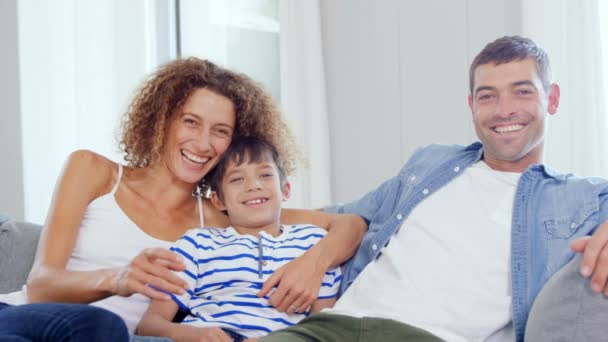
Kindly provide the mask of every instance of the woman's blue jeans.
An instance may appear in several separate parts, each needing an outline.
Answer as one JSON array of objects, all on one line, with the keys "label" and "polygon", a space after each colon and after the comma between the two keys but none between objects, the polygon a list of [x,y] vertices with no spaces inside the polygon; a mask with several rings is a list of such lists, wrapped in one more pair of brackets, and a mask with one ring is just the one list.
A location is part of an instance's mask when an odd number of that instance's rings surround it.
[{"label": "woman's blue jeans", "polygon": [[104,309],[84,304],[46,303],[29,304],[16,306],[0,303],[0,341],[42,341],[71,342],[84,341],[88,342],[115,341],[129,341],[129,335],[125,324],[121,318],[115,314]]}]

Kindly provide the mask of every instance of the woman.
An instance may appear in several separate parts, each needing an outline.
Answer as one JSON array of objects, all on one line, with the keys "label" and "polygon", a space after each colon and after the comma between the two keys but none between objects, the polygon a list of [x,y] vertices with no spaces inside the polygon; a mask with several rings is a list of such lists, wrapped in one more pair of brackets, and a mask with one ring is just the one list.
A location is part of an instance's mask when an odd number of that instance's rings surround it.
[{"label": "woman", "polygon": [[[93,152],[77,151],[70,156],[56,187],[52,205],[42,234],[35,261],[27,283],[27,293],[13,294],[11,303],[42,302],[64,302],[89,303],[119,315],[132,333],[148,304],[147,297],[169,299],[163,291],[181,293],[185,284],[170,272],[184,267],[178,256],[164,249],[190,229],[199,226],[226,227],[227,217],[216,210],[201,196],[206,186],[198,183],[214,166],[233,138],[239,136],[256,136],[266,139],[277,147],[290,172],[300,159],[292,134],[268,95],[251,79],[202,60],[191,58],[169,63],[154,74],[137,93],[125,116],[121,144],[128,166],[123,167]],[[289,279],[276,302],[278,306],[294,311],[304,308],[315,290],[290,289],[299,277],[311,278],[309,273],[288,271],[272,280]],[[345,226],[354,221],[338,221],[321,213],[306,211],[293,211],[282,216],[284,220],[294,222],[309,222],[328,227],[332,221]],[[92,306],[68,306],[57,309],[57,313],[86,310],[108,316]],[[20,306],[0,310],[0,322],[7,311],[11,311],[11,317],[19,316]],[[348,255],[325,255],[328,262],[335,263],[346,259]],[[36,308],[26,305],[29,311],[23,316],[32,315]],[[8,332],[18,335],[18,325]],[[0,326],[0,337],[7,328]],[[321,259],[309,258],[311,263]],[[55,310],[45,307],[44,312]]]}]

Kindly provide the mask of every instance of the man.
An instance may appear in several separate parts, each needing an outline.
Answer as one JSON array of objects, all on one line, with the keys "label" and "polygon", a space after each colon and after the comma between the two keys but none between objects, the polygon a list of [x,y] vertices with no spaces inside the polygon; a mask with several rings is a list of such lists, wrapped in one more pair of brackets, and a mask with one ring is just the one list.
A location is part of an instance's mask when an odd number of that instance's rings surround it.
[{"label": "man", "polygon": [[558,173],[542,164],[546,119],[557,112],[561,89],[549,81],[549,62],[546,53],[529,39],[518,37],[503,37],[487,45],[474,60],[470,69],[470,89],[469,104],[477,134],[481,142],[466,147],[433,145],[419,149],[408,161],[398,175],[358,200],[332,209],[336,212],[358,214],[368,222],[369,228],[356,255],[346,264],[342,286],[343,294],[333,309],[313,315],[295,327],[270,335],[262,341],[405,341],[523,341],[528,316],[535,298],[549,278],[574,257],[569,243],[594,233],[593,241],[577,240],[574,245],[579,252],[587,248],[581,273],[592,278],[592,287],[597,293],[604,289],[606,281],[606,258],[599,256],[605,244],[608,224],[598,225],[608,220],[608,182],[595,179],[584,179]]}]

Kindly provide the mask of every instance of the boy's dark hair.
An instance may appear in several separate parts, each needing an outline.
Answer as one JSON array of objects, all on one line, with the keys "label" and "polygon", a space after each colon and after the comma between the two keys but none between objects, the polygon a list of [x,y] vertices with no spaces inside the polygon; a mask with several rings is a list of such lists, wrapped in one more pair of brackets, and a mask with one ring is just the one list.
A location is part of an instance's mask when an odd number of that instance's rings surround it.
[{"label": "boy's dark hair", "polygon": [[221,183],[229,164],[233,162],[238,166],[244,163],[257,163],[265,161],[272,161],[276,166],[278,171],[281,186],[284,186],[286,182],[286,170],[284,165],[280,158],[276,149],[273,145],[266,141],[255,137],[241,137],[233,140],[217,164],[208,177],[211,190],[216,191],[220,199],[223,200],[221,189]]},{"label": "boy's dark hair", "polygon": [[547,53],[530,39],[518,36],[505,36],[494,41],[486,45],[482,51],[477,55],[470,66],[469,77],[470,94],[473,95],[474,87],[474,75],[475,71],[478,66],[490,63],[500,64],[507,63],[517,60],[522,60],[528,58],[532,58],[536,63],[537,72],[545,90],[548,92],[550,85],[550,63]]}]

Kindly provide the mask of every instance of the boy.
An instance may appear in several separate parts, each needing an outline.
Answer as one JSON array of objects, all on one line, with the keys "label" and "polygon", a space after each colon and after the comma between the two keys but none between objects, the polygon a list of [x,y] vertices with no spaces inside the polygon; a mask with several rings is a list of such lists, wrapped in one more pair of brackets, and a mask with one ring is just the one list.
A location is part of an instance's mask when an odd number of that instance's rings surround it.
[{"label": "boy", "polygon": [[[231,226],[225,229],[192,229],[170,249],[181,254],[186,264],[186,270],[178,273],[189,285],[185,295],[172,296],[172,301],[153,300],[138,327],[138,334],[166,336],[176,340],[195,340],[205,338],[221,341],[242,341],[247,338],[257,338],[279,329],[294,325],[309,313],[281,313],[269,304],[267,296],[259,299],[256,295],[264,281],[283,265],[301,255],[324,236],[325,230],[316,226],[308,225],[280,226],[281,201],[288,199],[290,188],[282,164],[274,147],[266,142],[255,138],[243,138],[234,141],[222,157],[211,176],[210,183],[212,189],[211,202],[218,209],[228,213]],[[317,300],[309,310],[315,312],[334,305],[341,277],[340,270],[336,268],[326,273]],[[179,309],[189,314],[181,324],[170,322]]]}]

